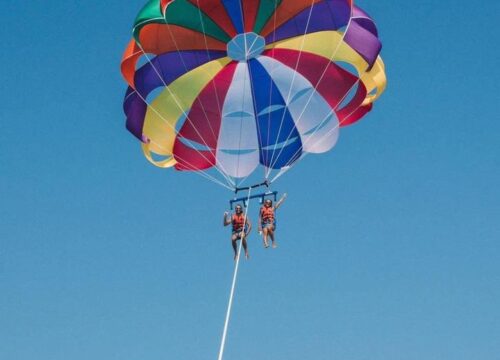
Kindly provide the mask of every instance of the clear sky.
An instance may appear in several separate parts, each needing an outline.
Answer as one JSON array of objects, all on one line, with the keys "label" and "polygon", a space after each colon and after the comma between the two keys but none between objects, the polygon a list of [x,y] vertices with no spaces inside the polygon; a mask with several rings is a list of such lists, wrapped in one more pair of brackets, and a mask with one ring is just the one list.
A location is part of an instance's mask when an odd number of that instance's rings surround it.
[{"label": "clear sky", "polygon": [[[275,188],[290,195],[279,211],[278,250],[264,250],[255,232],[250,239],[251,261],[242,262],[226,350],[226,359],[455,360],[500,360],[500,141],[498,46],[500,33],[494,21],[500,12],[499,2],[360,0],[356,2],[376,19],[384,46],[382,54],[387,67],[389,87],[368,117],[357,125],[342,129],[339,144],[328,155],[310,156],[277,182]],[[125,87],[118,68],[135,17],[145,0],[23,2],[3,0],[1,33],[0,185],[0,360],[89,360],[216,359],[233,268],[228,230],[220,226],[230,193],[194,175],[158,170],[143,158],[137,141],[125,130],[122,103]]]}]

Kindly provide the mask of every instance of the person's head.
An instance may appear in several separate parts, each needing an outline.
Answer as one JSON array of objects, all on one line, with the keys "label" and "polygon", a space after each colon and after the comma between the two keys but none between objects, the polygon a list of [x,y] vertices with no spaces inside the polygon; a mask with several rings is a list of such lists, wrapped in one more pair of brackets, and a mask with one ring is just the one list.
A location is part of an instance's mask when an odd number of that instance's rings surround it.
[{"label": "person's head", "polygon": [[265,207],[271,207],[272,205],[272,200],[268,199],[266,199],[264,203]]},{"label": "person's head", "polygon": [[235,210],[235,211],[237,214],[241,214],[243,210],[241,205],[236,205]]}]

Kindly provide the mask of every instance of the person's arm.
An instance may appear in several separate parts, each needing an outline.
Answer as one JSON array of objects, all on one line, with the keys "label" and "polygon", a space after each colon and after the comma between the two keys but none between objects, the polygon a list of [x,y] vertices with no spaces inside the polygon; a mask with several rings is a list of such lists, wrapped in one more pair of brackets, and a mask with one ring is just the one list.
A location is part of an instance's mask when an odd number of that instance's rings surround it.
[{"label": "person's arm", "polygon": [[258,231],[261,232],[262,230],[262,207],[259,212],[258,223]]},{"label": "person's arm", "polygon": [[275,209],[278,209],[282,204],[287,197],[287,193],[285,193],[277,203],[276,202]]},{"label": "person's arm", "polygon": [[223,222],[223,226],[226,226],[230,224],[231,223],[231,219],[229,218],[228,220],[228,214],[230,213],[226,212],[224,213]]},{"label": "person's arm", "polygon": [[247,233],[247,235],[250,234],[252,227],[252,225],[248,217],[246,219],[246,223],[248,227],[246,235]]}]

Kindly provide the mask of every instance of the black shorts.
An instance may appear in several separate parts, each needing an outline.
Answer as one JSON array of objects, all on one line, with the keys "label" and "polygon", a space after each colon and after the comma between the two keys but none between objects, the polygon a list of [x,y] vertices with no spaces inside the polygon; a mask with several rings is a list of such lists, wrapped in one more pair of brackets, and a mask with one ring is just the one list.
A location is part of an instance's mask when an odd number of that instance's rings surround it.
[{"label": "black shorts", "polygon": [[[236,235],[237,236],[236,238],[237,240],[241,239],[241,233],[243,230],[244,229],[240,229],[238,230],[234,230],[232,231],[232,235]],[[245,228],[245,235],[247,235],[247,228]]]}]

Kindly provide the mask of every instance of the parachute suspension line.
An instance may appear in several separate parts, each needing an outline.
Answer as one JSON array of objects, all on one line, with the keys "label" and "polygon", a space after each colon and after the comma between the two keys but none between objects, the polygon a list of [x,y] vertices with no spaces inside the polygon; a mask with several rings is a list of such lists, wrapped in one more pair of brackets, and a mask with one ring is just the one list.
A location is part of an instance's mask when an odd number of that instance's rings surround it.
[{"label": "parachute suspension line", "polygon": [[[318,142],[320,142],[327,137],[333,132],[339,128],[346,120],[360,108],[358,107],[345,116],[344,120],[340,121],[339,123],[322,135]],[[271,183],[278,179],[279,178],[291,168],[288,168],[276,175],[271,181]],[[298,162],[303,160],[306,156],[310,154],[311,153],[305,153],[296,161]],[[321,122],[320,124],[324,124],[323,123],[330,115],[333,111],[332,109]],[[313,135],[317,132],[313,131],[312,135]],[[339,101],[342,102],[343,100]],[[349,90],[348,93],[350,92]]]},{"label": "parachute suspension line", "polygon": [[[242,244],[244,239],[241,239],[238,248],[237,252],[237,256],[235,265],[230,293],[226,314],[225,320],[219,353],[218,360],[222,360],[224,352],[226,339],[229,323],[231,312],[234,295],[236,284],[239,266]],[[249,187],[245,210],[243,231],[245,231],[246,224],[248,211],[250,204],[249,202],[251,194],[252,189]]]},{"label": "parachute suspension line", "polygon": [[[199,17],[202,28],[202,32],[204,39],[205,44],[205,48],[208,58],[210,57],[208,42],[205,30],[205,26],[200,5],[200,1],[196,0],[196,4],[198,9]],[[225,175],[226,179],[230,185],[236,188],[237,186],[236,181],[226,174],[227,173],[223,165],[216,163],[216,167],[220,167],[222,171]],[[215,83],[211,82],[213,87],[216,99],[217,106],[220,113],[222,114],[223,106],[221,103],[218,92],[215,86]],[[200,102],[202,109],[209,126],[214,137],[218,139],[219,134],[215,134],[214,130],[211,123],[208,119],[208,117],[203,104]],[[172,31],[169,26],[168,29],[177,51],[180,55],[180,49],[175,38],[172,33]],[[187,70],[184,60],[182,56],[180,56],[186,70]],[[203,71],[208,74],[206,70]]]},{"label": "parachute suspension line", "polygon": [[[257,108],[254,94],[254,90],[252,78],[252,74],[251,67],[247,60],[247,63],[246,61],[249,78],[249,82],[251,87],[251,94],[254,112],[254,116],[256,125],[257,135],[260,140],[261,137],[261,132],[260,128],[259,123],[257,120],[257,114],[256,110]],[[240,9],[241,19],[245,19],[242,6],[240,2]],[[247,53],[248,46],[247,45],[247,40],[245,36],[245,53]],[[242,184],[242,182],[246,180],[251,174],[249,174],[246,178],[239,182],[239,185],[234,187],[236,188]],[[261,152],[260,145],[260,141],[259,142],[259,157],[260,159]],[[239,160],[238,162],[238,173],[239,171]],[[240,140],[241,142],[241,138],[240,136]],[[265,176],[265,171],[264,174]]]},{"label": "parachute suspension line", "polygon": [[[197,170],[192,172],[218,185],[231,191],[235,191],[233,190],[235,189],[229,186],[225,183],[214,177],[205,171],[203,170]],[[189,162],[185,160],[182,157],[178,156],[176,157],[178,158],[185,162],[187,165],[192,166]],[[153,141],[150,142],[161,148],[165,150],[167,150],[159,144]]]},{"label": "parachute suspension line", "polygon": [[[240,128],[238,144],[238,148],[241,153],[242,125],[243,127],[243,114],[241,114],[240,119]],[[238,154],[237,167],[237,175],[239,175],[241,154],[242,153]],[[244,37],[245,53],[246,54],[248,53],[247,38],[248,37]],[[241,18],[243,22],[244,17],[241,2],[237,2],[239,3]],[[241,109],[245,108],[244,107],[245,101],[245,91],[243,94],[242,100],[242,104]],[[238,260],[237,260],[239,263],[239,257],[241,248],[241,244],[243,240],[240,241],[240,246],[238,250]],[[235,187],[237,188],[241,185],[241,181],[237,181],[237,183]],[[245,90],[246,82],[246,76],[245,74],[244,83],[244,87],[243,87]],[[249,66],[246,62],[248,71],[249,71],[250,67]],[[245,215],[245,223],[243,224],[246,224],[246,212]],[[248,73],[249,75],[250,77],[250,73]]]},{"label": "parachute suspension line", "polygon": [[[358,79],[349,89],[339,101],[325,116],[321,121],[315,130],[311,133],[309,138],[303,143],[303,147],[309,143],[309,142],[319,130],[323,124],[330,116],[334,111],[335,108],[336,110],[354,88],[359,83],[360,79]],[[317,142],[321,142],[334,131],[335,131],[355,112],[359,109],[359,106],[346,115],[343,120],[339,121],[338,124],[321,136]],[[271,184],[285,173],[291,169],[291,166],[286,168],[282,168],[280,172],[271,180]],[[301,157],[298,159],[294,165],[305,158],[310,153],[303,153]],[[292,155],[292,158],[296,156],[299,150]]]},{"label": "parachute suspension line", "polygon": [[[323,124],[329,117],[342,103],[348,95],[360,81],[360,76],[358,76],[358,80],[354,83],[344,95],[338,102],[328,113],[322,120],[303,145],[308,143],[310,140],[322,126]],[[330,62],[334,59],[348,31],[353,19],[353,8],[351,3],[351,12],[349,20],[341,39],[338,43],[333,53],[330,58]],[[352,111],[341,121],[334,127],[328,131],[320,138],[319,142],[323,141],[330,133],[338,129],[359,107]],[[283,169],[270,180],[271,184],[287,172],[293,167],[291,166]],[[297,123],[300,121],[305,110],[309,105],[310,101],[312,100],[313,94],[311,94],[308,99],[297,121]],[[321,82],[326,73],[328,69],[328,64],[323,71],[317,84]],[[296,162],[295,164],[303,160],[310,153],[304,153]],[[295,152],[292,158],[296,156],[299,152]]]},{"label": "parachute suspension line", "polygon": [[[197,174],[223,187],[232,191],[235,189],[229,186],[218,179],[212,176],[202,169],[198,171],[193,171]],[[150,104],[147,101],[138,91],[134,91],[146,105],[150,109],[156,114],[167,124],[172,127],[164,117],[161,113]],[[194,166],[188,161],[180,156],[177,156],[180,160],[184,162],[188,165],[194,168]],[[150,142],[163,149],[166,150],[163,146],[150,139]]]},{"label": "parachute suspension line", "polygon": [[[302,39],[298,57],[295,65],[292,79],[285,102],[285,106],[288,106],[290,99],[294,82],[295,82],[297,71],[303,51],[303,48],[305,44],[305,36],[302,36]],[[277,157],[275,157],[275,152],[278,144],[278,140],[274,145],[272,153],[271,164],[268,168],[269,170],[265,177],[267,179],[272,171],[273,167],[279,159],[283,149],[286,147],[286,143],[290,138],[293,131],[292,129],[286,139],[282,147],[279,152]],[[315,5],[314,0],[311,0],[310,8],[304,32],[304,35],[307,34],[311,19],[314,6]],[[283,113],[278,131],[277,139],[279,139],[281,133],[282,127],[285,117],[286,111],[283,111]]]},{"label": "parachute suspension line", "polygon": [[[323,141],[326,137],[330,135],[330,133],[336,130],[347,120],[348,120],[351,115],[359,109],[358,106],[345,116],[343,120],[338,123],[338,124],[321,136],[321,138],[317,141],[319,142]],[[271,184],[285,173],[291,169],[291,167],[284,168],[271,180]],[[335,108],[336,108],[342,103],[345,98],[351,91],[359,82],[360,80],[358,79],[344,96],[339,102]],[[325,120],[329,118],[330,114],[334,113],[332,108],[328,113],[322,120],[318,128],[320,128]],[[297,163],[302,160],[311,153],[305,153],[297,160]],[[307,144],[308,142],[313,136],[317,131],[317,129],[311,133],[311,137],[303,144]],[[296,152],[293,156],[294,156],[298,153]]]},{"label": "parachute suspension line", "polygon": [[[241,152],[241,142],[242,138],[243,122],[243,114],[241,114],[240,119],[240,128],[239,135],[238,148],[240,152]],[[237,167],[237,171],[236,175],[238,176],[239,175],[241,154],[242,153],[238,154]],[[246,92],[244,92],[242,98],[242,104],[241,108],[243,109],[245,104],[245,98]],[[241,184],[249,175],[244,179],[239,181],[236,181],[236,185],[235,186],[236,188],[240,186],[241,186]],[[247,74],[245,74],[243,88],[246,89]],[[249,68],[247,64],[247,69]],[[245,42],[246,44],[246,40],[245,38]],[[250,76],[249,74],[248,72],[248,76]]]},{"label": "parachute suspension line", "polygon": [[[243,114],[241,114],[240,119],[240,127],[238,144],[238,148],[241,152],[241,143],[243,132],[242,134],[243,126]],[[247,76],[248,74],[248,80],[251,87],[252,82],[251,79],[250,67],[246,61],[247,74],[245,74],[243,88],[246,89]],[[236,189],[241,186],[244,181],[251,175],[251,173],[241,180],[237,181]],[[256,116],[255,111],[256,107],[255,104],[255,100],[253,94],[253,88],[251,94],[254,110],[254,117]],[[240,164],[241,154],[239,154],[237,164],[237,173],[239,176]],[[242,104],[241,108],[244,109],[246,93],[244,91],[242,99]],[[247,38],[245,36],[245,54],[247,54],[248,50]],[[243,8],[240,2],[240,10],[241,18],[244,19]]]},{"label": "parachute suspension line", "polygon": [[[167,90],[174,100],[177,106],[182,112],[186,119],[188,121],[193,124],[187,113],[183,109],[179,103],[177,97],[172,92],[169,87],[165,82],[163,78],[157,68],[152,62],[150,58],[144,50],[141,44],[138,45],[140,49],[155,72],[163,84],[165,89]],[[225,179],[228,185],[234,187],[234,183],[225,173],[224,169],[220,169],[215,163],[215,168]],[[197,134],[203,141],[204,145],[209,148],[204,138],[200,133],[198,129],[193,125],[193,127]],[[198,153],[206,160],[208,161],[207,157],[200,151],[196,149],[193,149]],[[180,51],[174,38],[172,32],[171,36],[177,49],[177,51],[180,55]],[[162,118],[171,128],[175,133],[175,128],[162,117]],[[208,117],[202,103],[201,105],[205,116],[208,122]],[[184,65],[185,69],[187,69],[181,55],[180,57]],[[198,171],[194,166],[192,166],[193,170]],[[171,31],[169,27],[170,33]]]},{"label": "parachute suspension line", "polygon": [[[329,59],[328,65],[324,69],[321,75],[319,80],[317,81],[316,85],[320,84],[328,69],[329,64],[335,57],[340,47],[343,42],[352,22],[353,16],[353,6],[351,3],[350,15],[349,20],[347,24],[344,32],[341,38],[332,54]],[[309,96],[309,97],[302,111],[297,120],[296,125],[300,122],[305,111],[309,105],[314,95],[313,91]],[[338,107],[349,93],[353,87],[345,94],[343,98],[335,107],[336,108]],[[325,120],[324,118],[321,123],[317,128],[317,130],[319,129]],[[286,141],[290,139],[292,132],[291,130]],[[283,148],[281,148],[277,158],[278,159],[282,152]],[[292,158],[296,156],[297,152],[292,156]],[[299,57],[302,52],[302,48],[299,55]],[[302,46],[304,43],[304,38],[303,40]],[[301,157],[299,160],[304,159]],[[309,136],[309,139],[313,137]],[[327,119],[329,115],[325,118]],[[317,131],[315,130],[313,134]],[[277,175],[281,176],[282,174]],[[356,82],[353,86],[357,83]]]},{"label": "parachute suspension line", "polygon": [[[179,103],[177,98],[170,88],[165,82],[163,78],[157,68],[153,63],[148,55],[144,50],[141,44],[137,42],[137,44],[150,65],[161,81],[163,83],[164,87],[172,97],[179,110],[181,110],[187,121],[193,124],[191,120],[186,112]],[[228,185],[234,187],[234,183],[225,173],[224,169],[220,169],[216,163],[214,168],[225,178]],[[193,125],[193,127],[197,134],[203,141],[204,145],[208,148],[210,148],[206,143],[203,136],[199,132],[197,128]],[[161,117],[162,120],[171,127],[171,129],[175,131],[175,127],[170,124],[164,117]],[[193,148],[196,152],[200,154],[205,160],[210,161],[202,152],[198,150]],[[208,122],[208,117],[202,105],[205,116]],[[178,53],[180,53],[179,49],[177,48]],[[193,165],[193,170],[196,169]]]},{"label": "parachute suspension line", "polygon": [[[276,29],[276,22],[278,11],[275,10],[278,8],[278,0],[274,0],[274,6],[273,25],[273,29]],[[270,112],[267,121],[267,143],[269,143],[269,136],[271,133],[271,114]],[[269,182],[269,177],[273,169],[272,168],[264,167],[264,180]],[[274,78],[274,74],[278,65],[273,61],[272,69],[270,74],[272,78]],[[273,92],[271,85],[269,88],[269,105],[271,102]],[[276,43],[276,31],[273,31],[273,41],[270,43]],[[265,163],[267,164],[269,159],[266,155]]]},{"label": "parachute suspension line", "polygon": [[[237,187],[241,187],[244,183],[252,174],[251,172],[250,174],[249,174],[245,177],[241,179],[238,183]],[[266,181],[267,181],[267,179],[263,179]]]},{"label": "parachute suspension line", "polygon": [[[277,12],[276,10],[278,5],[277,2],[279,0],[275,0],[274,7],[275,7],[273,23],[273,29],[276,29],[277,16]],[[269,143],[270,135],[270,127],[271,123],[270,119],[271,113],[269,113],[268,118],[268,124],[267,135],[268,133],[267,139],[267,143]],[[272,168],[265,168],[264,171],[264,176],[265,180],[268,180],[268,178],[272,170]],[[277,66],[277,64],[273,62],[273,68],[271,71],[271,78],[274,78],[274,74],[276,70]],[[270,85],[269,92],[269,104],[271,103],[272,95],[272,88]],[[273,31],[273,39],[272,43],[275,43],[276,39],[276,31]],[[269,164],[268,159],[269,161],[268,156],[267,154],[265,161],[266,164]]]},{"label": "parachute suspension line", "polygon": [[[272,183],[282,176],[285,173],[291,168],[289,167],[287,168],[282,168],[270,181],[270,183]],[[296,160],[298,161],[301,159]]]},{"label": "parachute suspension line", "polygon": [[[204,39],[205,45],[205,49],[208,57],[210,60],[210,56],[207,37],[205,31],[205,26],[202,15],[202,12],[200,8],[199,0],[197,0],[197,6]],[[188,70],[180,49],[176,40],[169,26],[167,26],[170,36],[173,41],[174,45],[186,71]],[[215,166],[219,170],[219,165],[223,175],[230,186],[236,187],[235,181],[232,180],[231,177],[226,174],[226,171],[223,166],[217,163],[217,160]],[[209,120],[204,104],[200,102],[201,107],[210,129],[212,134],[214,138],[218,138],[219,134],[215,134],[212,124]],[[217,106],[221,114],[222,112],[222,108],[217,90],[214,82],[211,82],[213,87],[216,98]],[[203,137],[199,133],[195,126],[193,126],[202,139],[206,146],[208,147]],[[206,74],[210,75],[207,70],[201,67]],[[192,123],[190,119],[186,115],[186,118]],[[166,85],[161,77],[162,82]]]},{"label": "parachute suspension line", "polygon": [[[206,36],[204,20],[203,21],[202,12],[200,6],[199,0],[197,0],[197,6],[201,25],[205,44],[205,47],[208,58],[210,58],[207,36]],[[217,89],[216,90],[215,83],[211,81],[213,87],[216,99],[217,106],[220,113],[222,114],[222,108]],[[218,138],[218,134],[216,135],[211,124],[208,120],[203,104],[201,104],[206,117],[213,135],[214,135],[214,138]],[[177,45],[177,42],[174,40],[176,48],[177,48],[179,52],[179,49]],[[169,27],[169,31],[171,34],[171,31]]]},{"label": "parachute suspension line", "polygon": [[[251,90],[253,107],[254,111],[254,118],[255,120],[258,139],[259,153],[259,161],[261,161],[262,157],[262,149],[261,144],[262,142],[260,141],[261,137],[261,130],[259,122],[257,119],[258,114],[257,113],[257,106],[256,104],[254,88],[252,78],[253,80],[251,66],[248,66],[249,77],[250,81]],[[266,172],[264,167],[264,180],[266,177]]]}]

